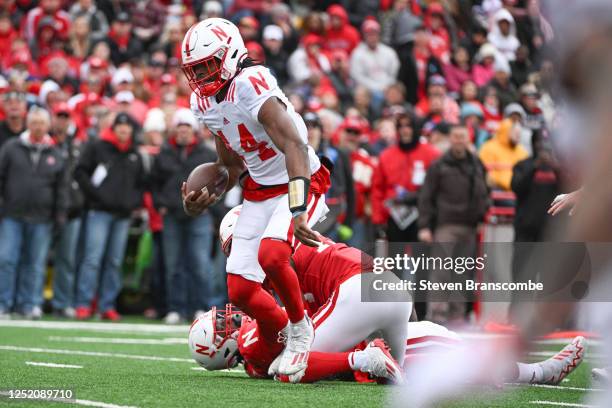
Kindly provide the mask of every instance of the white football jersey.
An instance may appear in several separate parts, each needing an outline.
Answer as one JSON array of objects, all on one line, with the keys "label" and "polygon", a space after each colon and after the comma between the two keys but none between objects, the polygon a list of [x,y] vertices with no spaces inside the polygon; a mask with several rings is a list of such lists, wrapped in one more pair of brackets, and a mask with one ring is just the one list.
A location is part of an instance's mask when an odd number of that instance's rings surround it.
[{"label": "white football jersey", "polygon": [[[263,125],[258,120],[258,114],[261,107],[268,98],[276,96],[284,103],[302,141],[307,144],[307,130],[302,118],[297,112],[279,87],[275,78],[266,67],[257,65],[241,70],[229,86],[225,99],[217,104],[215,97],[200,98],[193,92],[191,96],[191,109],[199,120],[217,137],[221,138],[224,144],[241,157],[254,181],[262,185],[273,185],[284,184],[289,181],[285,162],[285,156],[275,145],[264,129]],[[321,164],[312,147],[308,146],[308,151],[311,173],[317,172]]]}]

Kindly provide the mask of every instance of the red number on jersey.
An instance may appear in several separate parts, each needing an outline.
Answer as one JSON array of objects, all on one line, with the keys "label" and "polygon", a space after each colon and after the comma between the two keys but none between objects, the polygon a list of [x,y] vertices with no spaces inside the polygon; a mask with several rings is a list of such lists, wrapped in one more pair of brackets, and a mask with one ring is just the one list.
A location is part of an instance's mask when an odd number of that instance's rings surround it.
[{"label": "red number on jersey", "polygon": [[252,152],[258,149],[259,153],[258,155],[261,161],[265,161],[275,156],[276,152],[272,148],[268,147],[267,143],[263,141],[261,142],[257,142],[254,137],[246,127],[244,124],[239,124],[238,127],[240,138],[241,147],[247,152]]}]

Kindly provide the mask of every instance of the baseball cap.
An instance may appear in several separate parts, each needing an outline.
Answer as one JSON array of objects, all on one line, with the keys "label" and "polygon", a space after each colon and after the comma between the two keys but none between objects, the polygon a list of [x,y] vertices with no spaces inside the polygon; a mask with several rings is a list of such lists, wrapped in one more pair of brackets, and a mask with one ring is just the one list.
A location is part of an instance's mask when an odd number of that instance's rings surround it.
[{"label": "baseball cap", "polygon": [[128,13],[124,11],[118,13],[115,20],[118,22],[128,22],[130,21],[130,17]]},{"label": "baseball cap", "polygon": [[89,63],[89,67],[92,69],[98,69],[107,68],[107,62],[98,57],[94,56],[90,57],[88,61]]},{"label": "baseball cap", "polygon": [[530,83],[526,83],[521,86],[520,90],[520,94],[524,96],[538,96],[538,92],[537,88],[534,84]]},{"label": "baseball cap", "polygon": [[66,114],[70,114],[71,110],[67,102],[60,102],[55,105],[52,110],[53,114],[57,115],[62,113]]},{"label": "baseball cap", "polygon": [[429,85],[446,86],[446,81],[444,77],[436,74],[431,76],[428,83]]},{"label": "baseball cap", "polygon": [[173,116],[172,123],[174,128],[180,125],[187,125],[191,127],[195,130],[197,130],[199,126],[198,127],[198,122],[191,110],[186,108],[182,108],[177,110]]},{"label": "baseball cap", "polygon": [[118,113],[113,123],[113,127],[114,127],[121,124],[126,124],[132,126],[130,127],[134,127],[135,123],[134,119],[128,114],[123,112],[122,113]]},{"label": "baseball cap", "polygon": [[347,130],[355,130],[361,133],[363,129],[363,125],[361,121],[357,118],[350,116],[345,118],[345,119],[342,123],[342,127]]},{"label": "baseball cap", "polygon": [[175,78],[172,74],[168,73],[164,73],[161,77],[160,79],[161,83],[165,85],[170,84],[174,84],[176,83],[176,79]]},{"label": "baseball cap", "polygon": [[242,18],[241,17],[239,24],[239,25],[248,26],[252,28],[257,29],[259,28],[259,21],[254,17],[250,16],[246,16]]},{"label": "baseball cap", "polygon": [[523,120],[526,116],[526,113],[522,106],[517,103],[509,103],[504,110],[504,117],[508,117],[512,115],[513,114],[519,114]]},{"label": "baseball cap", "polygon": [[113,86],[116,86],[122,83],[131,83],[134,81],[134,77],[130,70],[127,68],[119,68],[114,74],[111,82]]},{"label": "baseball cap", "polygon": [[114,98],[117,103],[131,103],[135,100],[134,94],[130,91],[125,90],[127,91],[121,91],[116,94]]},{"label": "baseball cap", "polygon": [[282,29],[279,26],[275,25],[269,25],[264,28],[263,32],[263,36],[262,36],[264,40],[273,40],[282,41],[284,36]]}]

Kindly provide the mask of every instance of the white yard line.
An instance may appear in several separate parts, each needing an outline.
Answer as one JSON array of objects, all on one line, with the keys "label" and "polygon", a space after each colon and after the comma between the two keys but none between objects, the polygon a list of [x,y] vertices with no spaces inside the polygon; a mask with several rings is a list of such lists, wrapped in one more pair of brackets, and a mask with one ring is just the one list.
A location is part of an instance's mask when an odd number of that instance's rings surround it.
[{"label": "white yard line", "polygon": [[572,387],[560,386],[544,384],[532,384],[512,383],[508,383],[505,385],[520,387],[526,386],[531,387],[542,388],[562,390],[567,390],[578,391],[589,392],[593,391],[597,392],[604,391],[603,389],[593,388],[586,388]]},{"label": "white yard line", "polygon": [[[79,399],[67,399],[52,398],[48,399],[38,399],[34,401],[47,401],[56,402],[86,406],[102,408],[138,408],[133,406],[125,406],[102,402],[89,400]],[[0,395],[9,396],[9,392],[5,391],[0,391]],[[25,399],[20,401],[26,401]]]},{"label": "white yard line", "polygon": [[188,344],[188,338],[173,338],[151,339],[121,338],[88,337],[78,337],[56,336],[51,336],[47,339],[51,341],[65,342],[86,343],[115,344],[130,344],[145,345],[143,344],[152,345],[177,345]]},{"label": "white yard line", "polygon": [[591,405],[580,404],[574,403],[556,402],[554,401],[545,401],[537,400],[535,401],[530,401],[531,404],[544,405],[548,405],[566,407],[588,408],[596,408],[595,406]]},{"label": "white yard line", "polygon": [[52,363],[38,362],[26,361],[25,363],[26,365],[35,366],[47,367],[56,368],[70,368],[79,369],[84,367],[79,365],[60,364]]},{"label": "white yard line", "polygon": [[187,334],[190,326],[186,325],[143,324],[123,323],[80,322],[54,321],[40,321],[18,320],[0,320],[0,327],[34,328],[41,329],[85,330],[98,331],[123,332],[131,332],[149,334],[160,333],[164,334],[169,333],[176,333]]},{"label": "white yard line", "polygon": [[24,347],[5,345],[0,345],[0,350],[12,351],[29,352],[55,354],[76,355],[102,357],[111,357],[141,360],[158,361],[177,362],[194,363],[193,359],[169,357],[162,357],[146,355],[137,355],[118,353],[96,352],[91,351],[58,349],[36,348]]}]

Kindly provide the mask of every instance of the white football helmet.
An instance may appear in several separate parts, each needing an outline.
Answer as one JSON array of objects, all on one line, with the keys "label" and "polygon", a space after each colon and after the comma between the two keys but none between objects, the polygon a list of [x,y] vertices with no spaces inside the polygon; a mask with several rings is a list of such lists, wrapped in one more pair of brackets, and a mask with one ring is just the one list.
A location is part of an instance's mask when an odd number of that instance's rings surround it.
[{"label": "white football helmet", "polygon": [[218,370],[236,367],[241,358],[238,349],[237,336],[243,314],[231,304],[227,304],[224,310],[219,310],[215,307],[193,322],[190,329],[188,342],[191,355],[198,364],[208,370]]},{"label": "white football helmet", "polygon": [[246,57],[248,52],[238,29],[234,24],[227,20],[220,18],[208,18],[192,26],[187,32],[183,40],[181,49],[182,59],[182,68],[193,91],[200,97],[207,97],[215,95],[228,81],[236,75],[241,60]]},{"label": "white football helmet", "polygon": [[221,241],[222,249],[226,256],[230,256],[229,255],[231,251],[231,246],[233,235],[234,229],[241,211],[243,205],[238,205],[230,210],[224,217],[220,223],[219,232],[219,236]]}]

